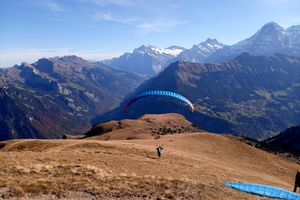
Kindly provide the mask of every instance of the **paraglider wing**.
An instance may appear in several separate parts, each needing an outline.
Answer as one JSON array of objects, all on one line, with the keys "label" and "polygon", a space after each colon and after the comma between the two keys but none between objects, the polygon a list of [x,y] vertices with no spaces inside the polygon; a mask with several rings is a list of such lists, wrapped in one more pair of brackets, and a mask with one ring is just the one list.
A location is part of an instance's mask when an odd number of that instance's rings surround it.
[{"label": "paraglider wing", "polygon": [[300,195],[286,190],[281,188],[265,185],[259,184],[241,183],[231,182],[227,182],[223,185],[242,191],[250,193],[273,198],[286,199],[296,200],[300,200]]},{"label": "paraglider wing", "polygon": [[194,107],[193,105],[188,99],[181,95],[177,93],[168,91],[160,90],[154,90],[152,91],[145,91],[140,93],[130,100],[129,101],[125,106],[125,111],[127,112],[130,105],[134,103],[136,101],[142,98],[149,96],[164,96],[173,97],[178,99],[186,103],[189,107],[192,112],[194,111]]}]

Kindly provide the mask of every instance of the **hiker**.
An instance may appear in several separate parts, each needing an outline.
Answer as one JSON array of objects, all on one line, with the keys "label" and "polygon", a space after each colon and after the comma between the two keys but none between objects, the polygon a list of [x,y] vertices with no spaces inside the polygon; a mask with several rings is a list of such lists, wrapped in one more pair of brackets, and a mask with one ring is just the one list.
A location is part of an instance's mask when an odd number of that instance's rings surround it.
[{"label": "hiker", "polygon": [[294,192],[298,191],[297,190],[297,187],[300,187],[300,171],[297,171],[296,178],[295,176],[295,181]]},{"label": "hiker", "polygon": [[163,147],[163,145],[159,145],[156,149],[158,157],[160,158],[162,153]]}]

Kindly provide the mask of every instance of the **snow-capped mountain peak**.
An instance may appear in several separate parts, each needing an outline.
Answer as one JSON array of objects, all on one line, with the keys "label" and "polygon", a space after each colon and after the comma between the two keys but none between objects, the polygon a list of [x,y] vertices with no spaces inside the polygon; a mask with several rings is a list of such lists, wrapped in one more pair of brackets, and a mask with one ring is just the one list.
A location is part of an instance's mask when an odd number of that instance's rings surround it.
[{"label": "snow-capped mountain peak", "polygon": [[271,21],[272,22],[269,22],[262,26],[260,30],[273,29],[277,30],[278,31],[284,31],[284,28],[279,25],[275,22]]},{"label": "snow-capped mountain peak", "polygon": [[176,46],[172,46],[167,48],[157,47],[159,46],[147,45],[143,45],[138,48],[134,49],[133,53],[147,54],[152,55],[157,55],[164,54],[176,57],[179,54],[184,50],[184,48]]},{"label": "snow-capped mountain peak", "polygon": [[278,23],[272,22],[270,22],[266,24],[256,32],[254,36],[251,37],[253,38],[270,37],[282,37],[282,35],[286,34],[286,30],[282,27],[277,24]]},{"label": "snow-capped mountain peak", "polygon": [[299,49],[300,49],[300,25],[296,25],[298,26],[293,26],[289,27],[286,31],[288,38],[288,39],[287,43],[288,47],[295,47]]},{"label": "snow-capped mountain peak", "polygon": [[170,46],[166,49],[178,49],[185,50],[185,48],[180,46],[174,45]]},{"label": "snow-capped mountain peak", "polygon": [[244,52],[254,55],[272,55],[276,53],[298,56],[300,55],[300,26],[292,26],[286,29],[285,29],[274,22],[269,22],[263,26],[252,36],[230,46],[222,44],[218,40],[209,38],[205,41],[193,46],[189,49],[185,49],[177,46],[171,46],[167,48],[163,48],[151,45],[143,45],[136,49],[131,53],[126,53],[119,57],[113,59],[108,63],[112,66],[123,69],[127,71],[130,71],[148,75],[154,75],[158,73],[168,65],[173,62],[178,61],[182,61],[202,63],[206,62],[211,63],[221,62],[235,57]]},{"label": "snow-capped mountain peak", "polygon": [[235,44],[226,48],[224,48],[210,56],[209,61],[214,62],[219,62],[236,57],[238,55],[244,52],[254,55],[273,55],[277,53],[281,53],[282,54],[300,56],[300,26],[293,26],[287,29],[285,29],[274,22],[269,22],[261,27],[254,35]]},{"label": "snow-capped mountain peak", "polygon": [[212,39],[208,38],[206,41],[201,43],[195,46],[202,50],[206,52],[210,52],[214,51],[218,49],[220,49],[226,46],[226,45],[223,44],[217,41],[217,39]]},{"label": "snow-capped mountain peak", "polygon": [[294,32],[292,31],[300,32],[300,25],[294,25],[290,27],[287,29],[287,32]]},{"label": "snow-capped mountain peak", "polygon": [[152,47],[151,49],[156,52],[160,54],[166,54],[170,55],[175,56],[179,55],[183,50],[182,48],[164,48],[156,47]]},{"label": "snow-capped mountain peak", "polygon": [[207,40],[197,45],[195,45],[191,48],[183,51],[183,52],[178,55],[177,60],[181,61],[196,62],[201,62],[205,61],[206,58],[216,51],[225,47],[226,45],[223,44],[217,41],[219,40],[215,39],[208,38]]},{"label": "snow-capped mountain peak", "polygon": [[144,75],[151,76],[156,74],[160,72],[164,68],[166,63],[170,60],[175,59],[177,55],[181,53],[184,49],[183,47],[175,46],[171,46],[167,48],[164,48],[152,45],[143,45],[135,49],[134,49],[132,53],[125,53],[121,56],[117,58],[112,59],[109,64],[117,68],[124,69],[122,70],[138,73]]}]

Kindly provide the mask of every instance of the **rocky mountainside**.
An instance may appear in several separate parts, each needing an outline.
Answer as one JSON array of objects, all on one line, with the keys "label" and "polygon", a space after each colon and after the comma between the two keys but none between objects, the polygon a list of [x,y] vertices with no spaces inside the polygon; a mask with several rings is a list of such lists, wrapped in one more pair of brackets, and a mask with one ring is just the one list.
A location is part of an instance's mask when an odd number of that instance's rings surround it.
[{"label": "rocky mountainside", "polygon": [[276,53],[281,53],[286,55],[290,55],[299,56],[300,54],[300,25],[294,26],[288,27],[290,28],[285,29],[274,22],[270,22],[266,24],[252,36],[235,44],[231,46],[227,46],[217,51],[209,56],[206,61],[209,62],[217,62],[222,61],[233,58],[240,54],[244,52],[248,52],[252,55],[273,55]]},{"label": "rocky mountainside", "polygon": [[131,73],[122,71],[108,67],[103,64],[90,62],[75,56],[64,56],[66,57],[44,58],[32,64],[22,63],[11,68],[1,69],[0,74],[0,140],[15,138],[49,138],[60,137],[65,133],[81,133],[87,131],[90,127],[90,120],[98,114],[103,113],[117,106],[127,93],[131,91],[139,85],[144,79]]},{"label": "rocky mountainside", "polygon": [[184,61],[189,62],[202,63],[206,61],[209,56],[210,56],[218,50],[223,48],[227,46],[219,42],[215,39],[210,39],[209,37],[206,41],[201,43],[197,45],[195,45],[191,48],[183,51],[174,59],[177,61]]},{"label": "rocky mountainside", "polygon": [[184,50],[184,47],[175,46],[171,46],[167,48],[163,48],[155,46],[146,46],[144,45],[138,48],[137,48],[131,53],[126,53],[117,58],[111,59],[113,60],[108,60],[104,61],[104,63],[117,68],[127,71],[136,73],[147,76],[152,76],[158,74],[164,67],[166,63],[170,60],[174,59],[178,54]]},{"label": "rocky mountainside", "polygon": [[94,122],[104,121],[110,119],[135,118],[146,113],[158,113],[179,112],[192,122],[201,128],[209,131],[221,133],[232,133],[249,137],[260,140],[270,137],[283,130],[300,122],[300,58],[278,54],[274,56],[252,56],[246,53],[244,53],[234,59],[221,64],[201,64],[185,62],[177,62],[172,64],[156,77],[147,81],[138,88],[133,96],[142,91],[151,90],[167,90],[180,93],[189,99],[195,105],[195,112],[191,112],[179,102],[171,98],[159,97],[148,97],[140,100],[133,104],[127,113],[124,110],[124,105],[127,103],[128,99],[123,102],[120,107],[102,116],[95,118]]},{"label": "rocky mountainside", "polygon": [[268,139],[264,141],[262,146],[266,148],[270,149],[274,151],[277,151],[285,153],[290,153],[297,156],[300,156],[300,126],[293,126],[295,127],[291,127],[282,132],[278,135]]}]

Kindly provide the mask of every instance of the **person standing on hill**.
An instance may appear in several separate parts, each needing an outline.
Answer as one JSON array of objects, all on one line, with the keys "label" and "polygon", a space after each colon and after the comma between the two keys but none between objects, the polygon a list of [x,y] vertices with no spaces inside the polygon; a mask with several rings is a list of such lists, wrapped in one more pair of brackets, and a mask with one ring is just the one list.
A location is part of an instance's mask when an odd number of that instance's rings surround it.
[{"label": "person standing on hill", "polygon": [[160,158],[162,154],[163,149],[163,145],[159,145],[156,149],[158,157]]}]

